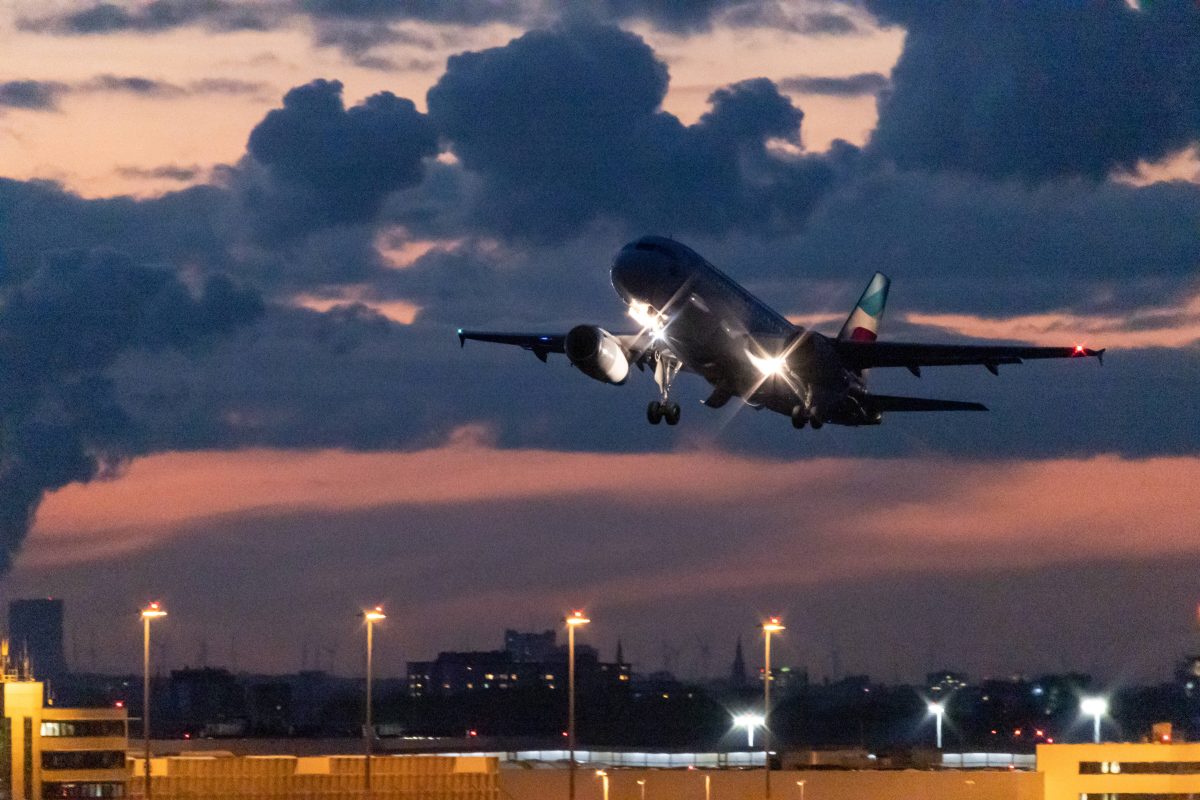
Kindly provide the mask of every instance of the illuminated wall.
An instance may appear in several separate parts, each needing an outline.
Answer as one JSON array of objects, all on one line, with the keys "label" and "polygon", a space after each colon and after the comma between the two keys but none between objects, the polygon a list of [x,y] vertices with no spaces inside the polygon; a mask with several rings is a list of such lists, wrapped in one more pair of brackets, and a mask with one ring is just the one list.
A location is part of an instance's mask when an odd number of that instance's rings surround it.
[{"label": "illuminated wall", "polygon": [[1129,744],[1103,743],[1099,744],[1045,745],[1038,747],[1038,771],[1044,776],[1045,800],[1121,800],[1135,796],[1140,800],[1171,799],[1200,794],[1200,744]]}]

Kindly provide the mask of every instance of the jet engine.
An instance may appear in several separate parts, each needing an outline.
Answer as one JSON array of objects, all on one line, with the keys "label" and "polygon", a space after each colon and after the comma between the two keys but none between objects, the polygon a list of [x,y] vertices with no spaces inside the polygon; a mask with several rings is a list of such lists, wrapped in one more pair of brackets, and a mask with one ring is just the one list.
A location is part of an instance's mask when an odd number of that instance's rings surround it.
[{"label": "jet engine", "polygon": [[630,367],[628,358],[618,339],[600,327],[588,325],[579,325],[570,330],[565,338],[564,347],[567,356],[571,363],[586,375],[600,381],[615,384],[623,384],[628,375]]}]

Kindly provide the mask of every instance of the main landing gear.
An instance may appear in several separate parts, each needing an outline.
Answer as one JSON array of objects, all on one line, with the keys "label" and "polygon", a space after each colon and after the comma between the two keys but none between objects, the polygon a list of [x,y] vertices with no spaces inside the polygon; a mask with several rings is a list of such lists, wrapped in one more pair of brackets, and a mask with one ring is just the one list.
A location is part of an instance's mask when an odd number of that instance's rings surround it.
[{"label": "main landing gear", "polygon": [[678,424],[681,414],[681,409],[678,403],[671,401],[669,397],[670,389],[674,379],[682,367],[682,363],[667,352],[658,352],[655,357],[654,378],[660,390],[661,400],[651,401],[647,408],[647,418],[650,424],[656,425],[665,420],[668,425],[673,426]]}]

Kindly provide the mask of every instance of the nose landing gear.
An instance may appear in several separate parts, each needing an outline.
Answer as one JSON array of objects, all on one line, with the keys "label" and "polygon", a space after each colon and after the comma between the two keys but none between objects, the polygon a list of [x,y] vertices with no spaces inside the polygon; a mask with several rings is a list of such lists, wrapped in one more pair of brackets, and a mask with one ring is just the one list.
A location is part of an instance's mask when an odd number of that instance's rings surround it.
[{"label": "nose landing gear", "polygon": [[681,409],[678,403],[671,401],[651,401],[648,406],[647,411],[647,418],[650,424],[657,425],[661,421],[665,420],[668,425],[673,426],[678,424],[681,414]]},{"label": "nose landing gear", "polygon": [[669,426],[677,425],[681,416],[681,409],[678,403],[671,401],[669,397],[670,390],[674,379],[682,367],[682,363],[667,352],[660,352],[655,355],[654,378],[659,387],[661,395],[661,400],[651,401],[647,408],[647,418],[650,424],[656,425],[665,420]]}]

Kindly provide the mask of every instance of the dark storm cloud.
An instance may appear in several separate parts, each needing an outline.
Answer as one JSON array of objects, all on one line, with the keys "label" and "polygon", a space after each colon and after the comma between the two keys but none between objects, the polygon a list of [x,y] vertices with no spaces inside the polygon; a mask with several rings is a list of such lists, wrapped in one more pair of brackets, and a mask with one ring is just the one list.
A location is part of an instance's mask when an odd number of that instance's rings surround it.
[{"label": "dark storm cloud", "polygon": [[57,109],[59,98],[69,90],[69,85],[60,82],[29,80],[0,81],[0,108],[14,108],[30,110],[50,111]]},{"label": "dark storm cloud", "polygon": [[192,293],[172,272],[139,266],[115,253],[76,253],[50,255],[29,278],[8,284],[3,295],[0,322],[0,573],[6,570],[22,542],[44,493],[72,482],[89,481],[118,465],[125,458],[141,450],[140,431],[117,402],[107,370],[126,352],[182,348],[190,350],[259,315],[262,305],[256,294],[235,288],[226,278],[208,278],[200,292]]},{"label": "dark storm cloud", "polygon": [[371,222],[389,193],[418,184],[424,175],[424,160],[437,154],[437,135],[427,116],[418,112],[411,101],[383,91],[348,109],[343,104],[341,82],[318,80],[287,92],[281,109],[272,110],[251,132],[247,147],[248,157],[263,168],[265,180],[246,186],[246,204],[261,213],[255,227],[266,238],[295,235],[309,228]]},{"label": "dark storm cloud", "polygon": [[516,22],[524,18],[531,4],[520,0],[296,0],[296,8],[318,18],[342,18],[372,20],[416,20],[449,24],[478,25],[499,21]]},{"label": "dark storm cloud", "polygon": [[95,35],[127,32],[148,33],[159,33],[187,26],[200,25],[215,31],[264,30],[274,25],[277,14],[268,4],[227,2],[223,0],[155,0],[132,7],[103,2],[75,11],[39,17],[29,17],[18,20],[18,27],[23,30],[70,35]]},{"label": "dark storm cloud", "polygon": [[973,2],[940,4],[886,0],[867,0],[866,6],[885,22],[901,24],[908,30],[904,49],[892,75],[892,89],[880,96],[878,125],[870,147],[903,167],[971,172],[990,177],[1017,177],[1040,180],[1066,175],[1102,178],[1114,170],[1134,170],[1140,160],[1158,160],[1200,139],[1200,6],[1190,0],[1164,0],[1134,10],[1120,0],[1084,3]]},{"label": "dark storm cloud", "polygon": [[770,139],[798,142],[802,113],[766,79],[749,80],[717,91],[710,97],[711,110],[690,127],[660,109],[668,81],[667,68],[638,36],[610,26],[573,25],[558,29],[530,32],[502,47],[452,56],[444,76],[428,93],[429,114],[465,168],[482,178],[482,193],[475,206],[481,224],[507,234],[545,240],[568,237],[596,219],[618,219],[646,228],[681,230],[724,230],[736,225],[763,226],[800,219],[832,181],[834,168],[828,158],[782,155],[766,148]]},{"label": "dark storm cloud", "polygon": [[889,85],[888,77],[874,71],[843,76],[822,76],[798,75],[779,80],[779,87],[785,91],[816,95],[823,95],[839,97],[854,97],[878,94]]}]

